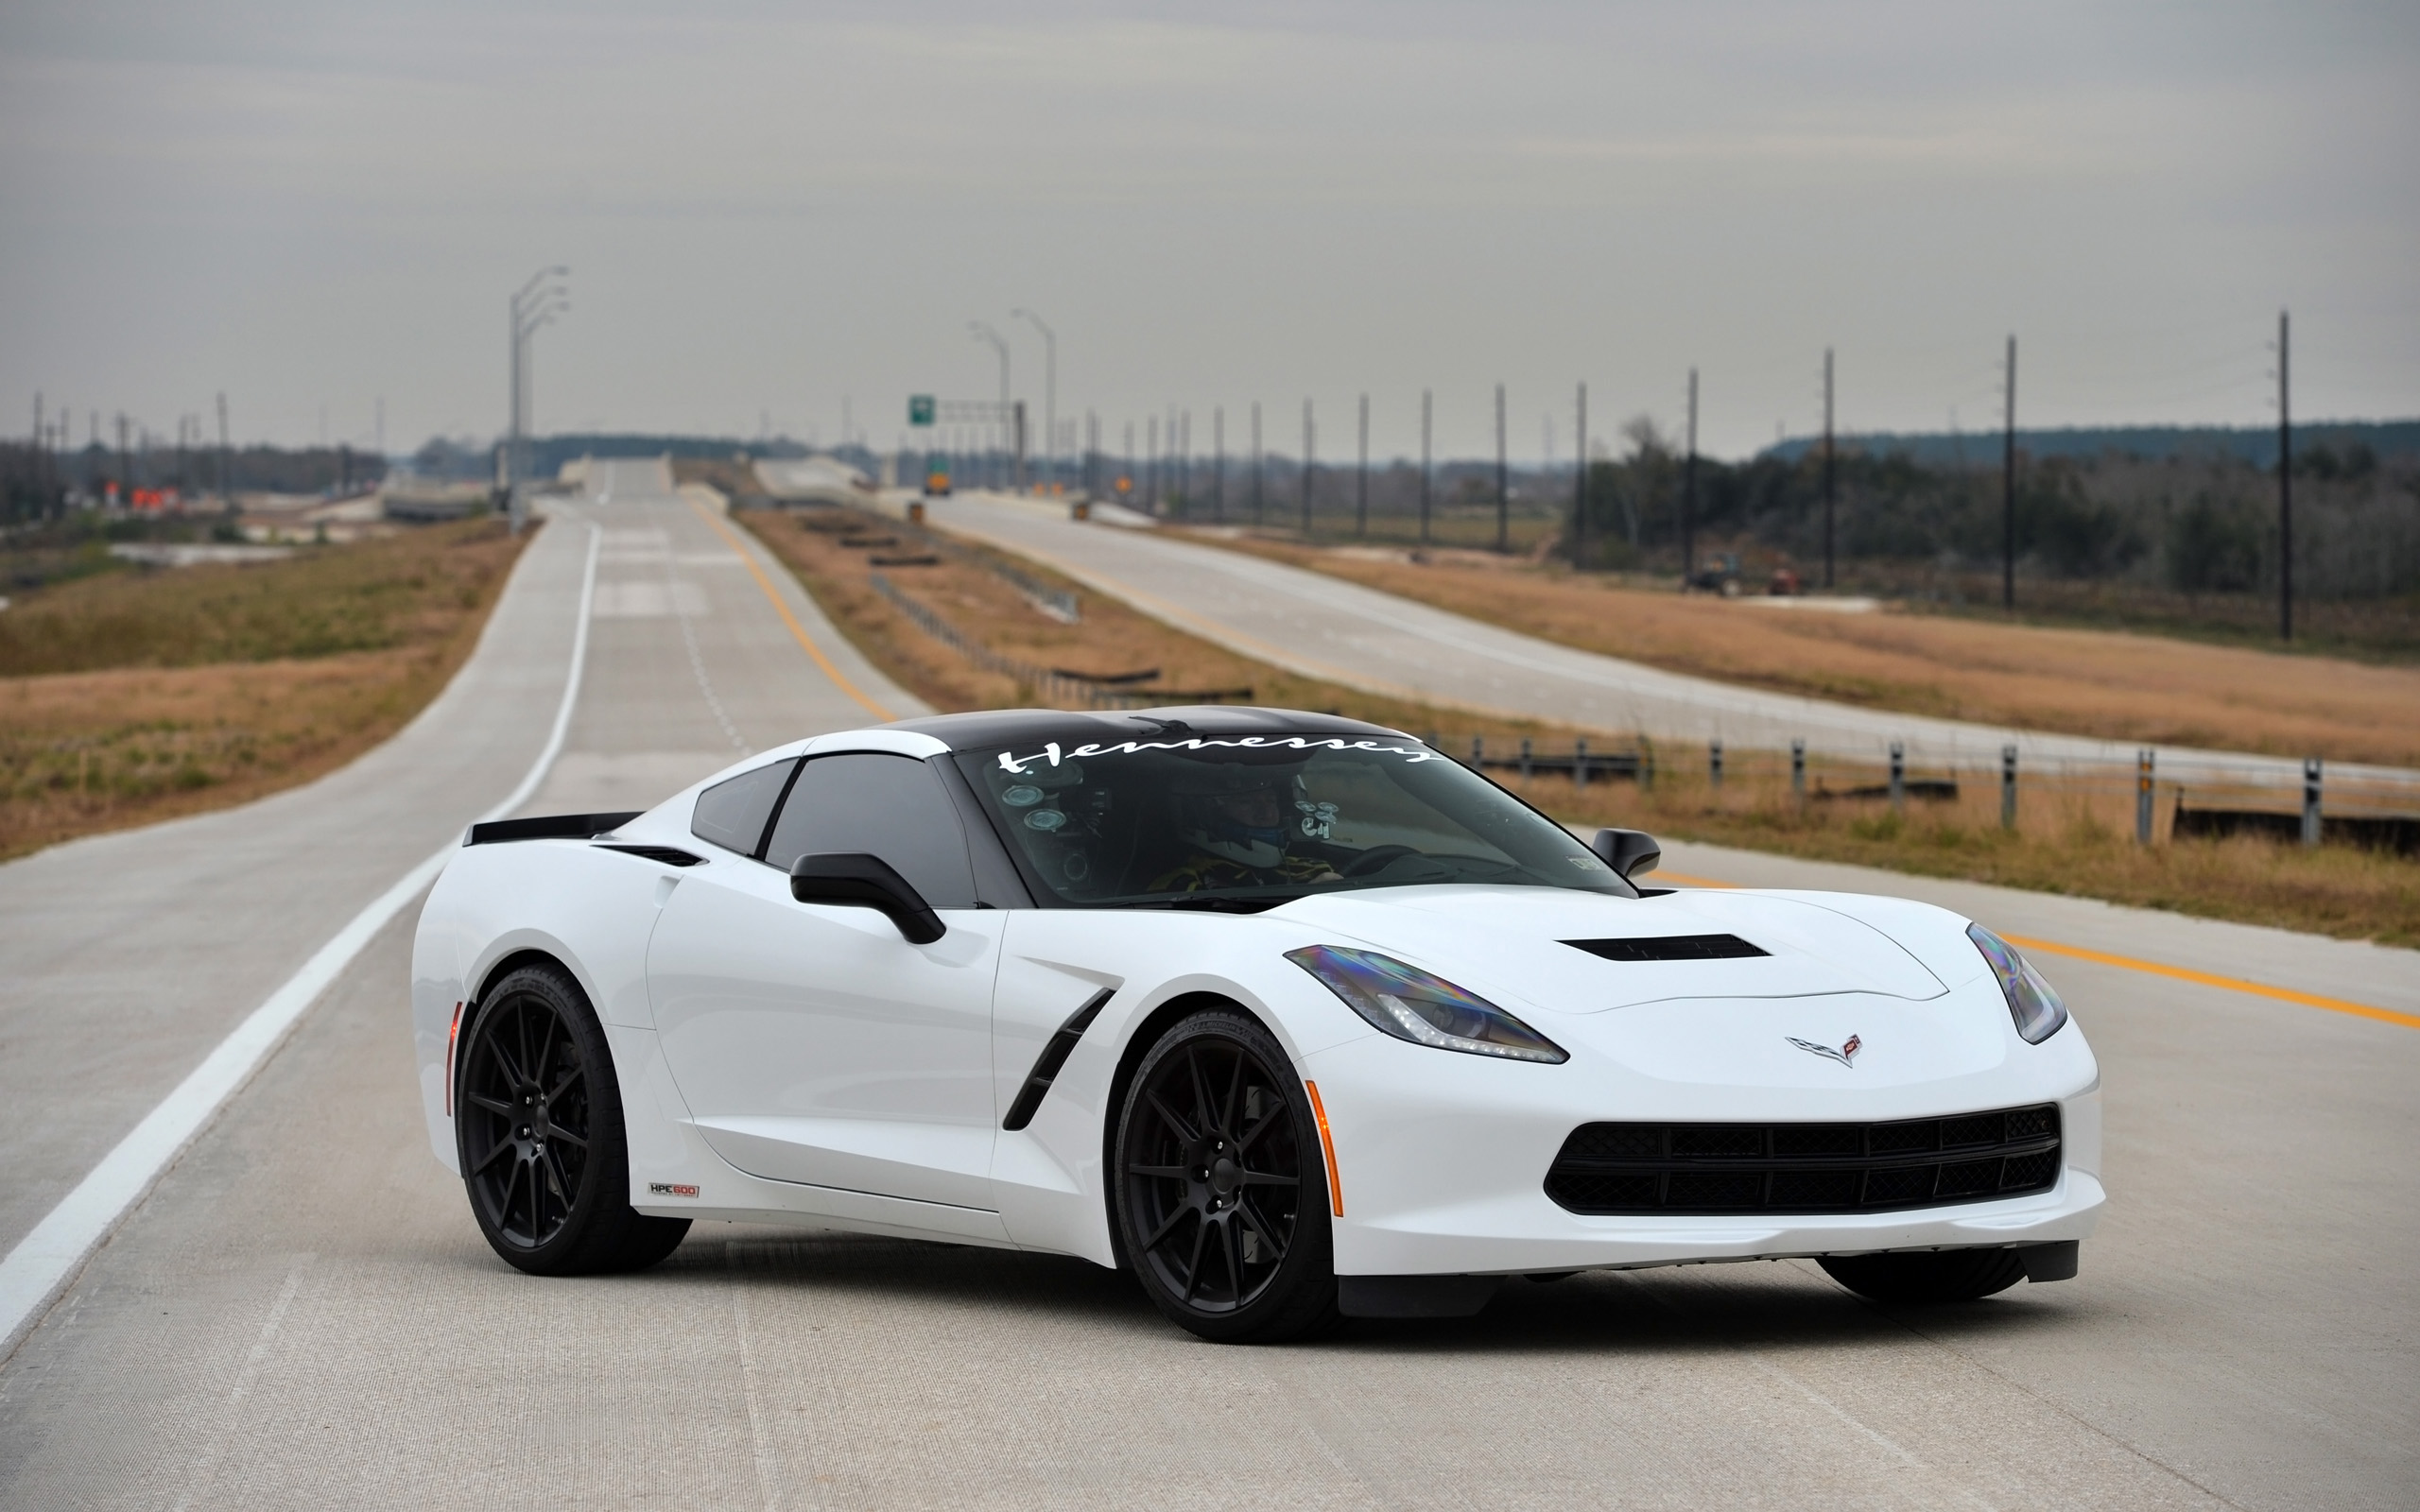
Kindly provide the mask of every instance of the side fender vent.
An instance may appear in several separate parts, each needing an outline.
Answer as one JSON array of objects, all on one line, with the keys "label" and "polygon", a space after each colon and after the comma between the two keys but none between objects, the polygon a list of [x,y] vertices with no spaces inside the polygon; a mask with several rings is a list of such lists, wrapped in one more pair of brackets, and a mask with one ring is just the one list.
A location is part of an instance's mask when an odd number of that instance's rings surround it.
[{"label": "side fender vent", "polygon": [[1002,1128],[1009,1131],[1021,1130],[1029,1125],[1056,1077],[1090,1023],[1114,995],[1115,988],[1103,988],[1078,1008],[1053,1035],[1043,1051],[1003,1121]]}]

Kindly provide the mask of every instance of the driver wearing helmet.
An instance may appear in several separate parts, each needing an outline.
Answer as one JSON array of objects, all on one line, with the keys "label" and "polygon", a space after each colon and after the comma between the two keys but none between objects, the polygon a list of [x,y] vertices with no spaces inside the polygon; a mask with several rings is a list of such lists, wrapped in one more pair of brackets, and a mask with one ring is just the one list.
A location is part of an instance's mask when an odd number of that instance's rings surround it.
[{"label": "driver wearing helmet", "polygon": [[1150,884],[1154,892],[1183,892],[1337,880],[1338,873],[1324,859],[1288,853],[1289,841],[1298,838],[1324,838],[1335,814],[1334,805],[1310,803],[1302,787],[1298,766],[1229,763],[1191,765],[1172,784],[1179,833],[1193,853]]}]

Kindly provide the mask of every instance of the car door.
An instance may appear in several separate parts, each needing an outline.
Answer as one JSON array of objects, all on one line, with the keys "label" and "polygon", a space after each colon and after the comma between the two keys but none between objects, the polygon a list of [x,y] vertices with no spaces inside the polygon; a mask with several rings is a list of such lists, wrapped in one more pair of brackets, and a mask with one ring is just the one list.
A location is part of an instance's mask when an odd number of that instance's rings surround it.
[{"label": "car door", "polygon": [[[648,947],[649,992],[666,1060],[708,1145],[740,1170],[765,1177],[991,1211],[989,1172],[994,1122],[989,1016],[1004,913],[978,908],[966,837],[949,794],[925,762],[896,754],[839,753],[807,760],[782,802],[758,858],[728,856],[686,872],[661,914]],[[868,907],[798,903],[789,893],[787,868],[802,853],[863,851],[881,856],[925,896],[946,926],[939,941],[911,945],[886,916]]]}]

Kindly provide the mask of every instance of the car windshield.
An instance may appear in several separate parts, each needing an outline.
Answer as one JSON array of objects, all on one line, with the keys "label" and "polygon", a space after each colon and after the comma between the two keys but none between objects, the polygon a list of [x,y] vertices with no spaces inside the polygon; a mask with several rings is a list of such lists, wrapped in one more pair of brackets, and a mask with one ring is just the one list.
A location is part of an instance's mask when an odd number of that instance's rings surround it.
[{"label": "car windshield", "polygon": [[1257,910],[1313,893],[1429,884],[1478,884],[1556,887],[1635,897],[1631,886],[1562,828],[1462,765],[1409,737],[1318,734],[1198,736],[1165,731],[1157,736],[1108,743],[1046,743],[959,754],[956,758],[1014,849],[1028,878],[1063,903],[1084,906],[1160,906]]}]

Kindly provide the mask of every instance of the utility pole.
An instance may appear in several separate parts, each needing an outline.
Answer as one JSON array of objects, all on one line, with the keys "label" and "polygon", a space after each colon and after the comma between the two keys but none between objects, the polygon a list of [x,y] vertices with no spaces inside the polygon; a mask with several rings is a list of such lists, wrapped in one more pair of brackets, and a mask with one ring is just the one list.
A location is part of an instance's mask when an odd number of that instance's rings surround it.
[{"label": "utility pole", "polygon": [[1365,393],[1359,397],[1358,425],[1358,447],[1357,490],[1357,537],[1367,537],[1368,500],[1369,396]]},{"label": "utility pole", "polygon": [[1312,524],[1312,494],[1315,448],[1315,436],[1312,401],[1306,397],[1304,407],[1304,441],[1301,484],[1301,532],[1306,541],[1310,539]]},{"label": "utility pole", "polygon": [[1835,524],[1836,463],[1834,438],[1834,368],[1832,348],[1824,352],[1824,420],[1822,481],[1823,502],[1824,586],[1828,590],[1835,585]]},{"label": "utility pole", "polygon": [[2279,485],[2279,542],[2280,637],[2290,643],[2292,636],[2293,547],[2291,506],[2291,438],[2289,375],[2289,316],[2281,310],[2278,322],[2277,359],[2279,430],[2278,481]]},{"label": "utility pole", "polygon": [[1573,543],[1572,560],[1575,572],[1584,570],[1586,561],[1587,499],[1587,456],[1586,384],[1581,383],[1577,389],[1576,455],[1579,460],[1575,472]]},{"label": "utility pole", "polygon": [[1430,538],[1432,478],[1431,441],[1432,400],[1431,390],[1424,389],[1422,403],[1421,443],[1420,526],[1419,539],[1423,545],[1428,544]]},{"label": "utility pole", "polygon": [[1159,514],[1160,466],[1159,415],[1147,416],[1146,424],[1145,477],[1144,501],[1146,512],[1155,515]]},{"label": "utility pole", "polygon": [[222,509],[233,507],[229,479],[230,450],[227,402],[223,390],[216,395],[218,439],[217,474],[217,490]]},{"label": "utility pole", "polygon": [[130,506],[133,485],[132,463],[129,438],[130,421],[125,412],[118,412],[115,417],[120,481],[120,502],[122,507]]},{"label": "utility pole", "polygon": [[1495,402],[1497,524],[1495,548],[1500,555],[1509,551],[1509,484],[1506,445],[1505,413],[1505,387],[1500,382],[1495,387]]},{"label": "utility pole", "polygon": [[2014,563],[2016,545],[2016,509],[2014,426],[2017,347],[2014,334],[2007,338],[2004,387],[2003,489],[2003,611],[2013,613],[2014,606]]},{"label": "utility pole", "polygon": [[1698,370],[1692,367],[1688,373],[1686,441],[1682,518],[1685,589],[1694,578],[1694,521],[1697,500],[1698,442]]},{"label": "utility pole", "polygon": [[1099,424],[1097,411],[1088,409],[1086,413],[1086,441],[1084,456],[1083,489],[1088,498],[1098,498]]},{"label": "utility pole", "polygon": [[1265,505],[1265,456],[1262,440],[1261,405],[1258,401],[1253,401],[1251,414],[1251,441],[1253,463],[1253,516],[1254,526],[1264,524]]}]

